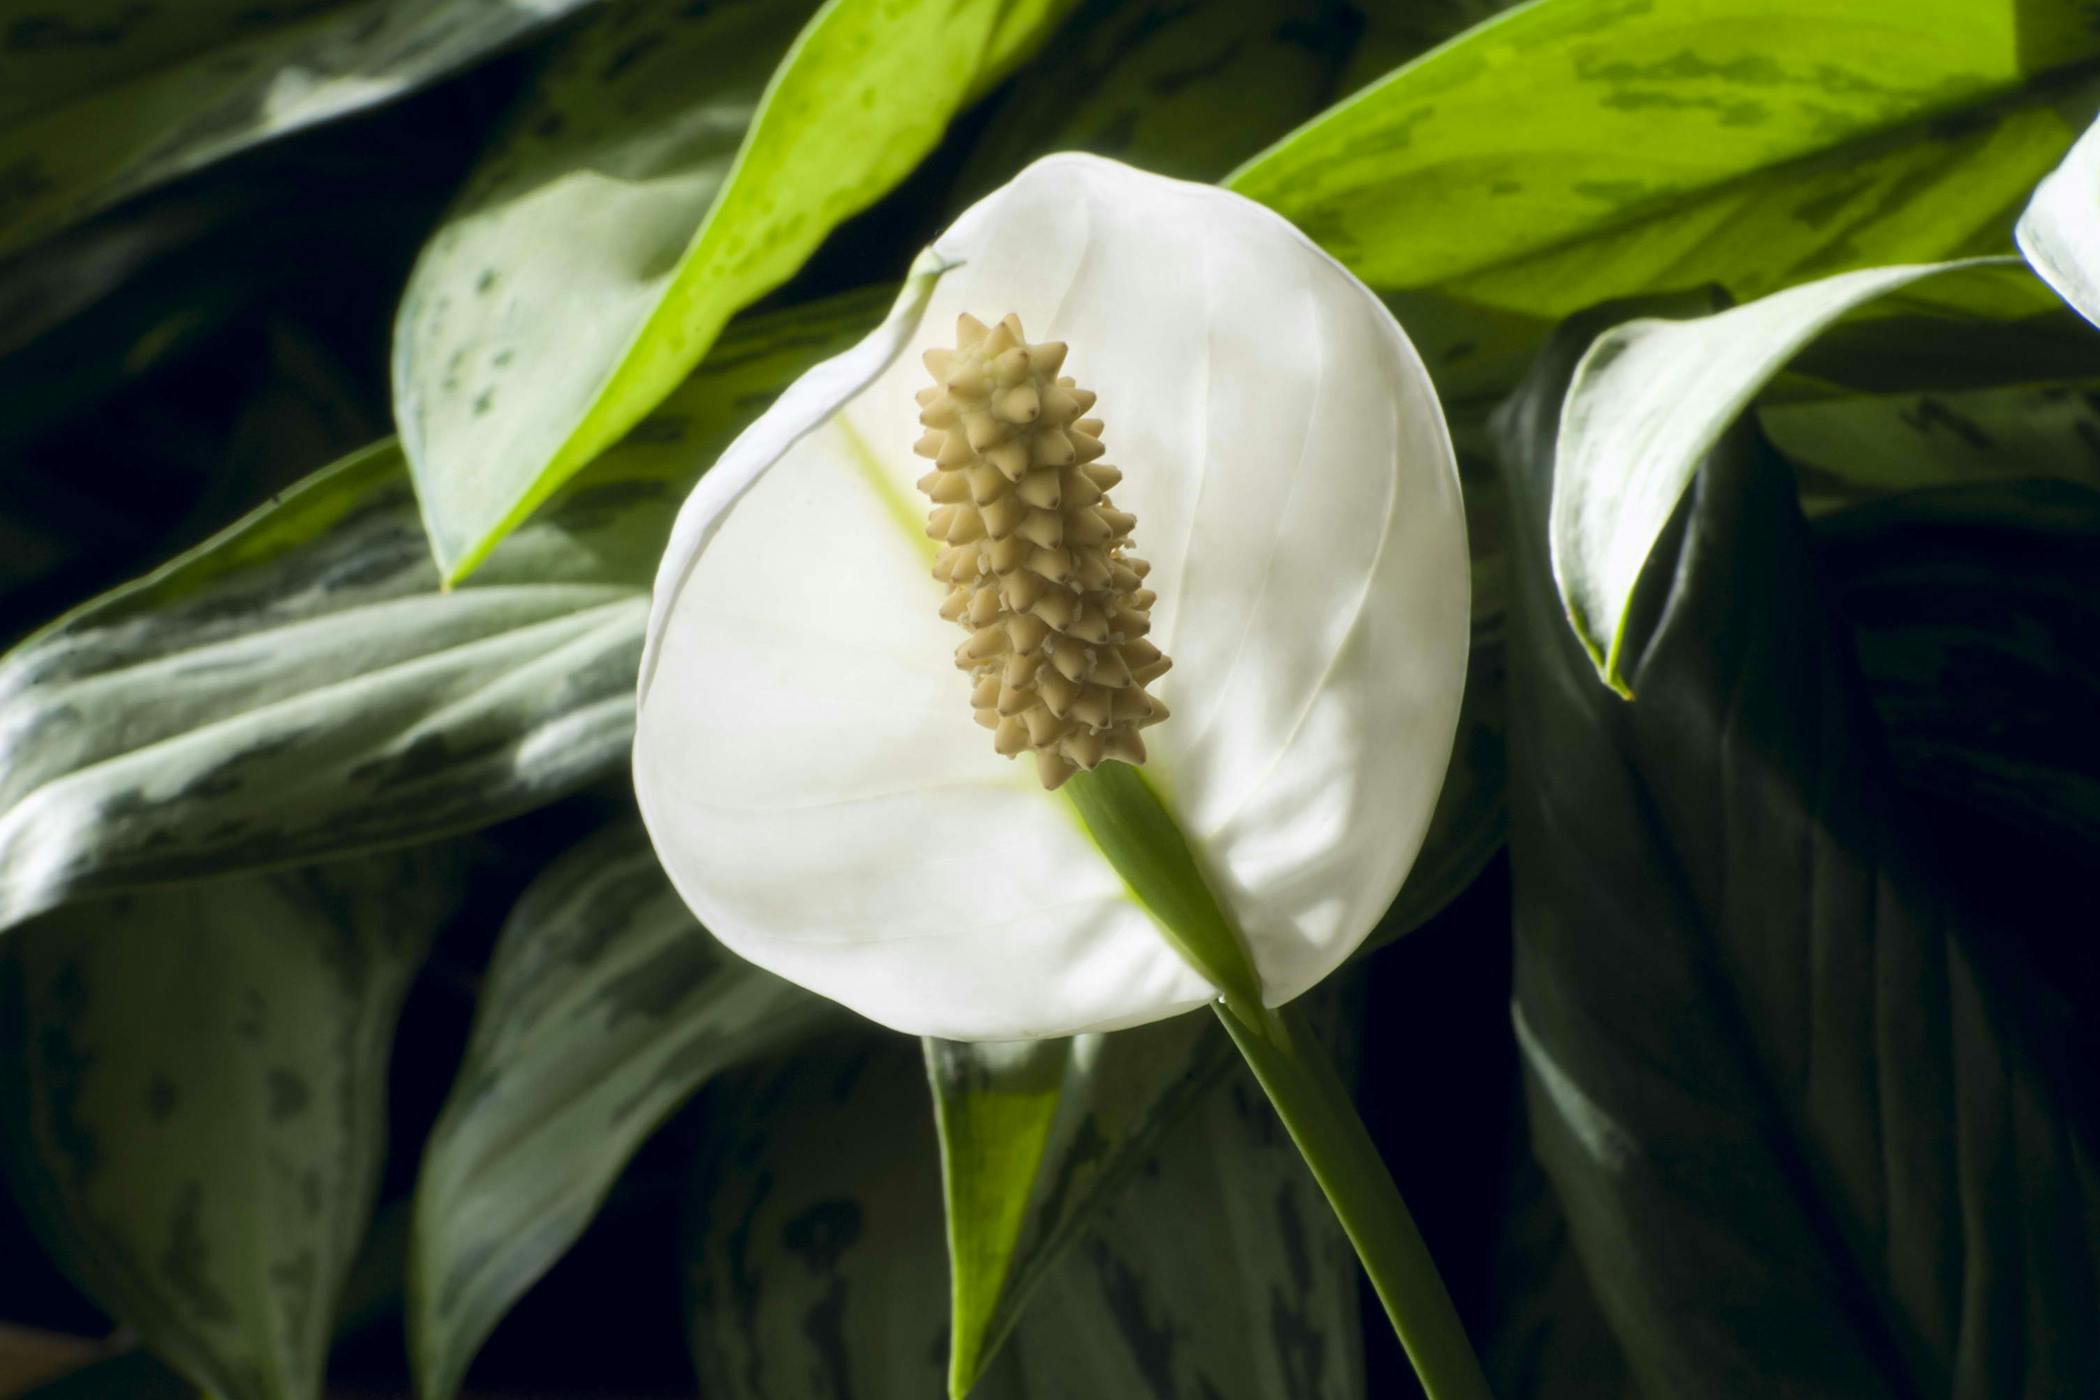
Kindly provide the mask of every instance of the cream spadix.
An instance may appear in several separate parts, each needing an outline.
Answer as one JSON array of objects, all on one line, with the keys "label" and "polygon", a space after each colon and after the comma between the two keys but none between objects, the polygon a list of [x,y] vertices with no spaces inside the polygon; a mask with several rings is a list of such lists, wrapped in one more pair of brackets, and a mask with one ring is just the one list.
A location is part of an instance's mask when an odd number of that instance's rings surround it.
[{"label": "cream spadix", "polygon": [[[1418,848],[1450,753],[1469,639],[1468,565],[1455,461],[1426,371],[1378,299],[1283,219],[1241,197],[1080,155],[1040,160],[968,211],[922,256],[889,318],[856,348],[808,372],[724,453],[686,503],[659,572],[642,671],[634,776],[643,813],[668,875],[713,934],[745,957],[896,1029],[958,1039],[1011,1039],[1135,1025],[1207,1003],[1218,991],[1173,949],[1065,801],[972,721],[973,700],[1003,696],[958,678],[954,578],[934,578],[926,491],[956,492],[919,454],[926,350],[952,350],[962,314],[1014,315],[1041,344],[1064,342],[1072,361],[1030,375],[1038,414],[1076,368],[1113,414],[1114,486],[1110,539],[1135,516],[1152,569],[1124,594],[1150,625],[1143,643],[1175,663],[1141,683],[1174,717],[1144,731],[1145,768],[1242,936],[1269,1005],[1294,999],[1345,960],[1393,898]],[[971,590],[964,609],[1025,601]],[[980,424],[986,466],[1004,444]]]},{"label": "cream spadix", "polygon": [[939,612],[970,633],[956,650],[956,663],[973,677],[971,701],[979,725],[995,730],[995,749],[1009,758],[1032,750],[1043,787],[1054,790],[1076,772],[1107,760],[1141,764],[1147,754],[1137,730],[1167,718],[1167,708],[1144,688],[1172,664],[1146,636],[1154,593],[1141,585],[1150,564],[1127,549],[1136,518],[1115,508],[1107,493],[1122,473],[1103,461],[1102,420],[1082,417],[1096,399],[1070,376],[1058,376],[1068,347],[1058,342],[1027,344],[1018,316],[1009,314],[993,329],[966,312],[958,320],[956,346],[927,350],[923,360],[936,382],[916,395],[927,431],[914,448],[936,465],[917,485],[935,503],[926,533],[944,543],[931,571],[950,591]]}]

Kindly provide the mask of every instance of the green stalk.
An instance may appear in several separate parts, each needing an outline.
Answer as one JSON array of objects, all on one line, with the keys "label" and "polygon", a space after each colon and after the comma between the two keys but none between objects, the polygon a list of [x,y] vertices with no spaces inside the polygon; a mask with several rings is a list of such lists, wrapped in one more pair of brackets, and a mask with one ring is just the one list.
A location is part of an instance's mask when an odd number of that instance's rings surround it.
[{"label": "green stalk", "polygon": [[1430,1400],[1486,1400],[1491,1394],[1442,1280],[1393,1179],[1355,1109],[1347,1089],[1296,1007],[1247,1010],[1220,1002],[1215,1009],[1285,1125],[1347,1234]]},{"label": "green stalk", "polygon": [[1074,776],[1063,788],[1089,833],[1176,949],[1222,993],[1214,1008],[1310,1167],[1359,1257],[1430,1400],[1488,1400],[1490,1393],[1446,1290],[1415,1224],[1341,1080],[1296,1009],[1266,1009],[1242,934],[1213,892],[1171,811],[1139,768],[1112,762]]}]

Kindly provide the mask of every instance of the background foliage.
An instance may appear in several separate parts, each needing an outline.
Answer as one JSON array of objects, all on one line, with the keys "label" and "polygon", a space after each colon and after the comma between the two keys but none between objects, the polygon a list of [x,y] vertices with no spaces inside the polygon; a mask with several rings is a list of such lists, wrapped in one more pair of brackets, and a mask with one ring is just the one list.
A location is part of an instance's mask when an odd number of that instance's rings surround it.
[{"label": "background foliage", "polygon": [[2096,702],[2100,257],[2087,216],[2100,181],[2100,21],[2078,0],[1539,0],[1508,10],[1487,0],[1094,0],[187,5],[0,3],[0,778],[0,1395],[570,1393],[733,1396],[1401,1396],[1413,1384],[1315,1187],[1207,1018],[1036,1046],[909,1045],[724,955],[670,892],[634,822],[624,775],[647,586],[676,505],[721,447],[790,380],[871,326],[919,245],[1037,153],[1077,147],[1233,188],[1280,209],[1388,299],[1431,363],[1464,455],[1477,610],[1466,716],[1427,849],[1368,951],[1317,1005],[1502,1396],[2055,1395],[2100,1391],[2089,1013],[2100,987],[2075,915],[2100,829]]}]

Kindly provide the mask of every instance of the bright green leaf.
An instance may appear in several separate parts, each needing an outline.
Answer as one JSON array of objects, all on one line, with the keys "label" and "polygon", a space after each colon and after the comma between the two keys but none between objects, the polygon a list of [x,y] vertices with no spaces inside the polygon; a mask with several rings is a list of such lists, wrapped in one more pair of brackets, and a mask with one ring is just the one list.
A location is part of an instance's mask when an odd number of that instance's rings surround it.
[{"label": "bright green leaf", "polygon": [[1490,21],[1312,121],[1234,173],[1230,185],[1279,209],[1374,285],[1391,291],[1437,289],[1434,333],[1417,335],[1450,397],[1462,397],[1450,377],[1534,317],[1552,318],[1613,296],[1718,281],[1740,300],[1849,267],[1997,251],[2031,185],[2061,157],[2100,98],[2091,85],[2100,36],[2084,7],[2067,0],[1868,0],[1774,11],[1762,0],[1540,0]]},{"label": "bright green leaf", "polygon": [[430,1138],[417,1188],[410,1267],[409,1326],[420,1395],[436,1400],[454,1395],[473,1355],[504,1312],[582,1232],[628,1159],[658,1123],[716,1071],[792,1041],[835,1014],[829,1005],[727,953],[696,924],[664,876],[638,826],[624,823],[588,840],[551,866],[526,892],[504,927],[480,995],[475,1030],[451,1097]]},{"label": "bright green leaf", "polygon": [[2016,258],[1996,258],[1944,264],[1858,270],[1783,291],[1745,305],[1693,320],[1636,319],[1613,327],[1598,338],[1575,371],[1560,421],[1552,517],[1553,568],[1571,622],[1607,683],[1627,694],[1623,648],[1628,611],[1647,556],[1706,453],[1780,369],[1823,330],[1872,303],[1883,313],[1915,313],[1922,305],[1948,318],[2018,311],[2047,314],[2050,304]]},{"label": "bright green leaf", "polygon": [[244,0],[191,0],[178,7],[110,0],[30,6],[17,1],[0,8],[0,254],[22,247],[127,196],[266,140],[400,96],[496,51],[578,7],[584,0],[339,0],[269,9]]},{"label": "bright green leaf", "polygon": [[490,823],[626,766],[633,727],[633,693],[651,576],[677,506],[696,473],[780,387],[876,319],[888,296],[854,294],[752,321],[729,334],[704,369],[527,529],[517,532],[467,588],[440,591],[399,451],[384,442],[321,472],[200,548],[65,617],[0,661],[0,929],[75,895],[305,860]]},{"label": "bright green leaf", "polygon": [[[693,1345],[702,1391],[714,1400],[840,1400],[849,1396],[933,1397],[944,1392],[949,1325],[936,1146],[921,1067],[900,1041],[855,1039],[726,1078],[709,1100],[708,1130],[696,1160],[685,1249]],[[1204,1095],[1111,1195],[1041,1280],[1009,1343],[970,1394],[974,1400],[1090,1400],[1140,1396],[1179,1400],[1350,1400],[1363,1394],[1359,1309],[1349,1248],[1272,1113],[1248,1079],[1236,1074]]]},{"label": "bright green leaf", "polygon": [[566,480],[635,424],[699,362],[732,314],[787,279],[835,225],[898,183],[939,140],[951,117],[1009,66],[1062,12],[1064,0],[831,0],[815,13],[793,1],[694,7],[679,0],[616,6],[565,43],[532,99],[491,151],[413,271],[396,326],[394,362],[395,407],[434,551],[447,578],[459,580]]},{"label": "bright green leaf", "polygon": [[223,1400],[290,1400],[317,1396],[338,1298],[370,1212],[384,1149],[386,1068],[395,1018],[409,982],[459,890],[449,859],[429,851],[213,882],[77,904],[13,933],[0,956],[0,1135],[8,1177],[55,1258],[162,1356]]},{"label": "bright green leaf", "polygon": [[2100,231],[2096,231],[2094,211],[2100,204],[2100,123],[2081,136],[2060,166],[2042,181],[2016,227],[2019,247],[2035,270],[2088,320],[2100,325]]}]

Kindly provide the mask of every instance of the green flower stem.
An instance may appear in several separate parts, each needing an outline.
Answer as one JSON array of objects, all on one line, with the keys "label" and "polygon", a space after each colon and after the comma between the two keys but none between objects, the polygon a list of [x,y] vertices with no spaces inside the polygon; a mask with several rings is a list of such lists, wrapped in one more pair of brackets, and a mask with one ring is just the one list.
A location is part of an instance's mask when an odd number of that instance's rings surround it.
[{"label": "green flower stem", "polygon": [[1411,1215],[1337,1072],[1295,1006],[1274,1010],[1220,1004],[1217,1013],[1274,1106],[1346,1232],[1430,1400],[1486,1400],[1491,1394],[1447,1291]]},{"label": "green flower stem", "polygon": [[1216,898],[1173,814],[1139,768],[1112,762],[1070,778],[1063,788],[1089,834],[1178,951],[1221,991],[1216,1011],[1271,1101],[1344,1228],[1431,1400],[1486,1400],[1491,1395],[1435,1265],[1344,1084],[1296,1009],[1266,1009],[1242,933]]}]

